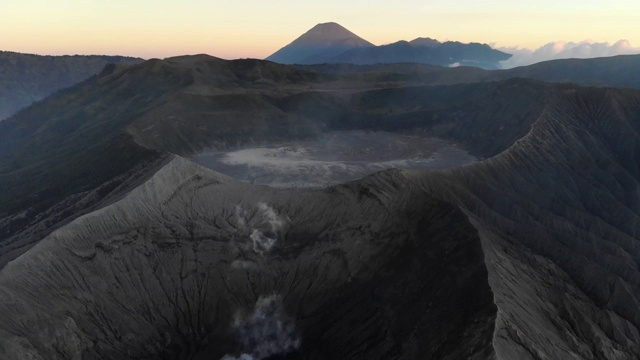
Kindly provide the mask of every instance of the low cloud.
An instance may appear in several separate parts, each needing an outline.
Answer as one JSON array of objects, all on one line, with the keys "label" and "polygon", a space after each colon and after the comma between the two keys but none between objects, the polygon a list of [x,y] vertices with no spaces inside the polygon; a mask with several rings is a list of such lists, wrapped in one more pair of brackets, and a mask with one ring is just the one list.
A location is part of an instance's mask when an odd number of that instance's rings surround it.
[{"label": "low cloud", "polygon": [[504,69],[528,65],[543,61],[559,59],[576,58],[586,58],[603,57],[628,54],[636,54],[640,53],[640,48],[632,46],[628,40],[620,40],[613,44],[606,42],[595,42],[587,40],[579,42],[567,42],[561,41],[549,43],[535,50],[503,47],[497,49],[514,55],[509,59],[500,63]]}]

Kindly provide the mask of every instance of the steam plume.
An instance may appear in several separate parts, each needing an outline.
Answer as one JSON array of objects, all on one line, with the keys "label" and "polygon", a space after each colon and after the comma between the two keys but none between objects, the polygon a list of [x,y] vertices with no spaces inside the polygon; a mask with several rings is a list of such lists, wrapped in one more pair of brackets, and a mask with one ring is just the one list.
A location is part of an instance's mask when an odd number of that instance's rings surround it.
[{"label": "steam plume", "polygon": [[248,236],[251,241],[250,248],[257,254],[262,256],[272,248],[276,243],[282,231],[288,222],[288,218],[277,214],[275,210],[267,204],[263,202],[256,203],[256,211],[250,217],[248,211],[239,206],[236,207],[236,222],[240,229],[249,230],[250,234]]},{"label": "steam plume", "polygon": [[300,348],[301,341],[297,333],[294,321],[284,313],[281,296],[276,295],[265,296],[259,298],[252,313],[248,317],[238,316],[236,319],[233,326],[238,335],[243,349],[243,353],[237,357],[232,355],[226,355],[221,360],[260,360],[278,354],[286,354],[294,351]]}]

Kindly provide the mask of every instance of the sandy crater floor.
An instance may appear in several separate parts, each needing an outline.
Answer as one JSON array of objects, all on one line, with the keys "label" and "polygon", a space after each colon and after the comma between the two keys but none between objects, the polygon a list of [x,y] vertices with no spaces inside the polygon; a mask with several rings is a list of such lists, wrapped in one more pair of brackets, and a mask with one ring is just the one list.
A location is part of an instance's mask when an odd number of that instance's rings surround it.
[{"label": "sandy crater floor", "polygon": [[307,188],[312,187],[323,187],[360,178],[369,174],[388,168],[411,169],[441,169],[459,166],[473,162],[477,159],[452,143],[438,139],[403,135],[386,132],[347,131],[349,132],[330,132],[315,140],[291,142],[267,147],[246,148],[229,152],[218,151],[201,153],[191,158],[194,162],[242,181],[257,184],[288,188],[295,187]]}]

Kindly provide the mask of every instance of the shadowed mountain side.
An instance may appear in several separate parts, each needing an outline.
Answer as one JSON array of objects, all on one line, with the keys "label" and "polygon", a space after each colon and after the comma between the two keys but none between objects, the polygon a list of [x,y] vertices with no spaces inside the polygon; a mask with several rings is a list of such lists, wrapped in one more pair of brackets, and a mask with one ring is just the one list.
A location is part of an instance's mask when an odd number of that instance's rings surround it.
[{"label": "shadowed mountain side", "polygon": [[558,83],[573,83],[581,85],[629,88],[640,88],[640,55],[621,55],[611,57],[584,59],[567,59],[547,61],[527,66],[504,70],[495,70],[491,71],[468,67],[445,68],[416,64],[390,64],[368,65],[338,64],[308,65],[298,65],[294,67],[304,70],[336,75],[347,75],[353,78],[364,79],[381,83],[403,82],[417,84],[428,84],[439,85],[487,81],[497,81],[515,77],[519,77]]},{"label": "shadowed mountain side", "polygon": [[448,86],[409,87],[373,90],[354,94],[350,100],[350,109],[354,109],[353,113],[348,117],[331,124],[331,128],[356,128],[361,129],[414,132],[438,138],[449,139],[461,144],[475,155],[482,157],[491,157],[510,147],[515,141],[527,133],[557,89],[562,89],[564,85],[552,85],[521,79],[513,79],[495,83],[479,83]]},{"label": "shadowed mountain side", "polygon": [[578,89],[560,94],[535,124],[529,134],[515,143],[510,149],[488,160],[461,168],[430,174],[422,178],[425,189],[434,196],[460,204],[480,232],[498,312],[494,343],[499,359],[637,359],[640,355],[640,281],[638,241],[640,237],[640,93],[608,89]]},{"label": "shadowed mountain side", "polygon": [[[116,155],[98,158],[94,164],[92,159],[87,159],[86,166],[95,167],[101,166],[108,171],[116,168],[119,173],[107,176],[96,171],[92,174],[96,177],[102,176],[106,178],[101,184],[98,180],[95,184],[90,183],[73,192],[58,182],[56,190],[72,193],[63,197],[49,188],[45,189],[44,194],[55,196],[56,201],[50,208],[38,203],[38,197],[34,196],[31,200],[32,207],[18,213],[10,215],[0,219],[0,228],[2,232],[2,241],[0,245],[0,268],[26,251],[49,234],[54,229],[62,226],[82,215],[107,205],[120,198],[145,181],[167,161],[167,155],[158,153],[145,155],[136,147],[116,147],[119,151]],[[50,178],[44,182],[54,183]],[[109,162],[104,165],[103,160]],[[45,197],[36,192],[37,195]]]},{"label": "shadowed mountain side", "polygon": [[[239,183],[177,157],[121,201],[82,217],[55,232],[0,272],[0,358],[69,359],[221,359],[224,355],[246,353],[262,359],[260,343],[271,346],[268,355],[299,359],[350,358],[383,359],[492,359],[493,350],[491,344],[495,312],[477,232],[462,213],[449,205],[426,196],[394,170],[320,192],[282,191]],[[243,342],[242,334],[233,330],[243,314],[266,301],[282,300],[281,311],[261,313],[266,323],[288,319],[294,323],[284,335],[279,327],[247,329],[263,333],[255,346]],[[277,332],[281,341],[268,343]]]},{"label": "shadowed mountain side", "polygon": [[[325,131],[358,129],[406,132],[454,140],[466,146],[474,155],[489,157],[507,148],[516,140],[528,132],[529,127],[541,113],[552,86],[525,80],[510,80],[498,83],[484,83],[434,87],[405,87],[363,91],[343,91],[339,89],[299,90],[292,93],[239,91],[232,93],[213,95],[202,93],[184,92],[174,97],[175,101],[163,104],[145,114],[129,127],[137,142],[151,148],[161,149],[180,154],[192,154],[208,148],[226,149],[262,143],[314,137]],[[500,131],[504,136],[495,136]],[[173,134],[169,138],[163,134]]]},{"label": "shadowed mountain side", "polygon": [[[400,41],[392,44],[373,47],[357,48],[346,51],[329,59],[322,59],[327,63],[372,64],[401,63],[409,63],[426,64],[440,66],[470,66],[488,69],[498,69],[500,61],[508,60],[512,55],[491,48],[489,45],[476,43],[465,44],[458,42],[448,42],[435,44],[423,45],[419,42]],[[319,58],[315,63],[322,63]],[[307,65],[313,62],[306,61]]]},{"label": "shadowed mountain side", "polygon": [[365,40],[338,24],[331,22],[317,25],[287,45],[265,59],[267,60],[283,64],[296,64],[321,63],[326,61],[339,54],[352,49],[374,47],[374,45]]},{"label": "shadowed mountain side", "polygon": [[[161,152],[140,147],[122,130],[134,118],[162,100],[163,96],[171,94],[185,80],[175,75],[151,69],[141,78],[126,76],[131,72],[141,71],[139,66],[117,70],[110,75],[104,75],[59,93],[48,99],[26,109],[0,124],[0,188],[12,190],[0,193],[0,236],[3,240],[3,246],[10,246],[11,250],[3,249],[2,253],[15,250],[17,239],[11,236],[26,237],[30,240],[19,240],[20,246],[42,239],[19,233],[28,228],[31,235],[34,226],[48,229],[84,208],[89,207],[122,183],[126,183],[127,174],[134,174],[161,161],[164,156]],[[76,204],[81,204],[85,195],[98,190],[93,200],[76,208]]]},{"label": "shadowed mountain side", "polygon": [[76,84],[98,73],[108,64],[135,64],[143,61],[142,59],[118,56],[43,56],[0,51],[0,121],[8,117],[21,109],[54,93],[59,90]]}]

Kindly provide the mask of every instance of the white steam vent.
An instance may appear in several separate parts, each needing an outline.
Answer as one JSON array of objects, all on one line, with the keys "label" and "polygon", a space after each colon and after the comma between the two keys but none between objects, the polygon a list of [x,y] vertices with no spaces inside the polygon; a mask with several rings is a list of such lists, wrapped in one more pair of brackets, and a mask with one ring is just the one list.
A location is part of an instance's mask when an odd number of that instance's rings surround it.
[{"label": "white steam vent", "polygon": [[242,354],[236,356],[227,354],[221,360],[258,360],[263,359],[280,354],[286,354],[298,350],[301,344],[301,340],[297,332],[294,320],[287,316],[284,312],[281,295],[270,295],[268,296],[259,298],[252,313],[245,317],[241,313],[237,314],[234,322],[233,327],[237,334],[242,345]]},{"label": "white steam vent", "polygon": [[279,214],[270,206],[263,202],[258,202],[252,212],[239,206],[236,207],[236,223],[240,229],[249,233],[248,238],[249,242],[247,245],[254,253],[263,256],[270,251],[277,242],[289,221],[287,217]]}]

